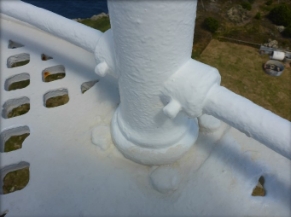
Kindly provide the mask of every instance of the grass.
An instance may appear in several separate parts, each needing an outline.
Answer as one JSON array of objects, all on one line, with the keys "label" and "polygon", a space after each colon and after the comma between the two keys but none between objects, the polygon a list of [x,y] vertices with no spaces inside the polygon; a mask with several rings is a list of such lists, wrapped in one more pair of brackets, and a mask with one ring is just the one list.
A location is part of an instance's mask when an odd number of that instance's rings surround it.
[{"label": "grass", "polygon": [[25,168],[23,169],[17,170],[9,173],[5,176],[3,180],[3,184],[2,188],[3,190],[3,194],[7,194],[15,191],[23,189],[28,183],[29,181],[29,168]]},{"label": "grass", "polygon": [[69,98],[68,94],[65,94],[65,95],[53,97],[49,98],[46,102],[46,106],[47,108],[51,108],[59,106],[66,104],[69,100]]},{"label": "grass", "polygon": [[13,68],[23,66],[29,63],[31,61],[29,60],[24,60],[26,61],[21,61],[13,63],[11,66],[11,68]]},{"label": "grass", "polygon": [[10,118],[22,115],[27,113],[30,109],[30,104],[28,103],[21,105],[15,108],[14,108],[8,113],[7,118]]},{"label": "grass", "polygon": [[44,82],[51,82],[52,81],[61,79],[65,77],[65,73],[57,73],[55,74],[51,74],[44,77]]},{"label": "grass", "polygon": [[111,28],[110,24],[109,17],[102,17],[96,20],[91,20],[90,18],[81,20],[82,21],[78,21],[81,23],[88,26],[101,31],[104,32]]},{"label": "grass", "polygon": [[16,150],[22,148],[22,144],[26,138],[30,135],[29,133],[25,133],[25,134],[15,136],[11,136],[5,143],[5,145],[4,152],[8,152]]},{"label": "grass", "polygon": [[30,84],[30,80],[28,79],[29,80],[25,80],[17,82],[12,83],[8,88],[9,91],[13,90],[22,89],[26,87]]},{"label": "grass", "polygon": [[266,190],[265,192],[264,186],[265,180],[263,176],[261,176],[258,181],[258,182],[257,186],[253,189],[252,196],[265,196],[266,194]]},{"label": "grass", "polygon": [[209,44],[202,54],[196,59],[217,68],[222,76],[222,85],[236,93],[245,97],[257,104],[277,114],[282,117],[291,121],[291,103],[290,99],[291,85],[291,71],[290,67],[285,69],[282,75],[278,77],[273,77],[265,73],[262,68],[262,64],[270,58],[267,56],[261,56],[258,49],[244,45],[240,45],[228,42],[221,42],[215,39],[209,43]]}]

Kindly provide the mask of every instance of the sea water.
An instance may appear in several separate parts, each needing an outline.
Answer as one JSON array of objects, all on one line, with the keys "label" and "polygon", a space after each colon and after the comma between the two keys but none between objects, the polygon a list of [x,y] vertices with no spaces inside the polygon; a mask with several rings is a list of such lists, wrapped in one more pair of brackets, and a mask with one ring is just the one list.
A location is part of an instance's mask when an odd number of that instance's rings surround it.
[{"label": "sea water", "polygon": [[103,12],[108,13],[107,5],[107,1],[105,0],[51,0],[23,0],[23,1],[48,10],[63,16],[70,19],[79,18],[89,18],[93,16],[94,15],[99,14]]}]

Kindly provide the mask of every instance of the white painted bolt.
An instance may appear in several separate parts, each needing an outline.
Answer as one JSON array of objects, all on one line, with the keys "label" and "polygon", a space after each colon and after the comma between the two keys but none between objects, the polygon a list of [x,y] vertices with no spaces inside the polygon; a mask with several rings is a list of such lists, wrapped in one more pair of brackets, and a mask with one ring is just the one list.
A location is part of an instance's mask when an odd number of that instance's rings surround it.
[{"label": "white painted bolt", "polygon": [[95,67],[95,73],[100,76],[103,77],[107,74],[108,74],[110,70],[109,67],[105,61],[104,61],[100,63]]},{"label": "white painted bolt", "polygon": [[168,116],[168,117],[172,119],[175,118],[180,111],[181,110],[181,106],[179,102],[177,100],[173,99],[171,99],[171,100],[163,109],[164,114]]}]

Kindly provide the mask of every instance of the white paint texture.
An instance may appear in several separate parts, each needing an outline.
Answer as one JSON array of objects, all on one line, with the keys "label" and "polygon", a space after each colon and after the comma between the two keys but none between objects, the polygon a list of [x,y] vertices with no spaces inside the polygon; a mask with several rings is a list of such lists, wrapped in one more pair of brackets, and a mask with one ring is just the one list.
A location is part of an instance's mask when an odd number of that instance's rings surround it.
[{"label": "white paint texture", "polygon": [[[169,99],[163,98],[162,94],[163,84],[168,79],[182,66],[190,59],[193,39],[194,22],[196,13],[196,7],[197,1],[154,1],[154,5],[152,1],[121,1],[109,0],[108,5],[110,17],[115,51],[116,63],[115,68],[119,77],[118,81],[120,93],[121,102],[113,121],[112,127],[113,137],[116,145],[125,156],[133,160],[137,161],[132,151],[132,147],[136,145],[135,149],[139,149],[138,153],[145,156],[144,149],[152,155],[166,148],[177,147],[174,149],[180,149],[184,152],[195,142],[196,138],[192,136],[192,141],[187,138],[188,144],[180,144],[184,137],[190,137],[185,134],[189,127],[197,124],[193,121],[189,121],[188,117],[184,114],[180,113],[173,119],[169,119],[162,111],[163,107],[167,104]],[[163,157],[155,156],[155,162],[159,164],[169,163],[170,155],[167,161],[163,161]],[[172,160],[177,159],[176,155],[181,156],[180,150],[172,153]],[[170,112],[170,116],[176,116]],[[198,130],[192,129],[193,133]],[[176,109],[175,114],[180,109]]]},{"label": "white paint texture", "polygon": [[288,120],[284,119],[273,113],[255,104],[249,100],[234,93],[223,87],[215,86],[208,95],[204,109],[205,113],[212,115],[227,123],[249,136],[257,140],[278,153],[290,159],[291,159],[291,124]]},{"label": "white paint texture", "polygon": [[221,121],[218,119],[210,115],[204,114],[198,118],[199,126],[199,130],[202,131],[209,132],[217,130],[220,126],[221,125]]},{"label": "white paint texture", "polygon": [[[119,80],[119,85],[121,98],[120,113],[116,126],[130,146],[134,144],[149,148],[168,147],[180,141],[187,129],[187,117],[179,111],[182,110],[192,117],[198,117],[202,115],[203,106],[208,99],[207,94],[212,85],[220,83],[220,76],[215,69],[189,59],[191,51],[195,13],[196,1],[155,1],[155,3],[143,1],[109,1],[109,8],[111,12],[112,29],[103,34],[75,22],[20,1],[1,1],[1,13],[14,17],[33,25],[56,36],[66,40],[91,52],[95,52],[95,57],[99,63],[95,69],[96,73],[101,76],[111,74],[118,78],[122,74]],[[240,102],[240,109],[234,111],[226,104],[220,103],[221,111],[215,111],[215,103],[222,102],[229,102],[229,100],[217,98],[217,102],[209,102],[204,110],[223,120],[246,133],[274,150],[290,159],[290,122],[270,113],[242,98],[234,94],[217,94],[216,97],[232,95],[234,101]],[[252,115],[250,108],[256,108],[258,115]],[[243,111],[244,115],[239,115],[238,111]],[[161,84],[166,81],[164,90]],[[117,137],[116,141],[122,140]],[[163,106],[164,113],[161,112]]]},{"label": "white paint texture", "polygon": [[51,34],[61,38],[74,44],[81,47],[90,52],[94,52],[96,46],[99,39],[102,34],[100,31],[90,28],[84,25],[71,20],[65,18],[52,12],[46,10],[18,0],[9,1],[5,0],[0,0],[0,9],[1,13],[8,15],[22,21],[30,24],[38,28]]},{"label": "white paint texture", "polygon": [[96,60],[101,63],[96,66],[95,71],[97,74],[103,77],[107,74],[109,74],[117,78],[119,77],[118,74],[118,70],[115,69],[116,65],[115,61],[116,61],[115,51],[114,46],[115,45],[113,40],[112,31],[110,28],[109,30],[104,33],[100,38],[94,52]]},{"label": "white paint texture", "polygon": [[215,85],[220,84],[221,78],[217,70],[217,69],[197,61],[189,59],[182,67],[165,82],[164,87],[162,91],[164,95],[177,100],[181,105],[184,112],[188,115],[195,118],[200,117],[203,113],[203,109],[209,90]]},{"label": "white paint texture", "polygon": [[110,127],[107,125],[98,125],[97,127],[93,128],[92,133],[92,143],[98,146],[101,150],[106,151],[110,146],[111,142],[111,138]]},{"label": "white paint texture", "polygon": [[[0,164],[1,172],[13,165],[17,165],[21,162],[29,162],[30,179],[28,184],[24,189],[5,195],[0,194],[0,215],[8,209],[8,216],[88,216],[249,216],[291,216],[291,178],[290,161],[237,130],[222,123],[218,130],[206,133],[201,132],[196,142],[183,157],[173,164],[177,168],[181,179],[177,189],[172,194],[162,194],[153,189],[149,175],[151,171],[149,167],[132,162],[124,158],[113,145],[105,151],[91,143],[91,134],[93,127],[104,126],[109,128],[112,117],[120,100],[116,80],[109,77],[101,78],[93,73],[96,63],[93,55],[81,48],[44,32],[7,18],[1,20],[0,50],[0,69],[1,107],[8,100],[25,96],[30,97],[31,109],[27,114],[9,119],[0,118],[0,127],[3,138],[12,133],[5,130],[25,126],[29,127],[30,136],[24,141],[21,149],[6,153],[0,153]],[[70,100],[66,105],[49,109],[43,106],[43,96],[46,92],[60,88],[68,89]],[[6,79],[24,72],[30,73],[31,84],[22,90],[4,91]],[[66,70],[66,77],[57,81],[46,83],[42,81],[42,71],[46,68],[62,64]],[[7,68],[7,58],[22,53],[30,53],[30,63],[24,66],[15,68]],[[252,191],[261,175],[265,177],[265,188],[268,194],[264,197],[251,197]],[[100,81],[82,95],[81,85],[89,81],[96,81]],[[7,47],[11,39],[25,46],[14,50]],[[43,52],[54,58],[43,62],[40,57]]]},{"label": "white paint texture", "polygon": [[156,190],[162,193],[171,193],[178,189],[179,185],[181,181],[181,174],[179,174],[179,168],[175,167],[171,165],[172,166],[168,165],[164,166],[161,166],[153,169],[153,170],[150,175],[150,179],[151,183]]}]

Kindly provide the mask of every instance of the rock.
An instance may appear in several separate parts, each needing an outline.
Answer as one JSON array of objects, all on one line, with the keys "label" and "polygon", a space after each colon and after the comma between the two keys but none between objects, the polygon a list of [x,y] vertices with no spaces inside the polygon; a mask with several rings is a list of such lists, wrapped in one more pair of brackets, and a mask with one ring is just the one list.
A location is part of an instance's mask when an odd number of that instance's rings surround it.
[{"label": "rock", "polygon": [[278,48],[278,41],[276,40],[268,39],[268,43],[265,43],[264,46],[272,48]]},{"label": "rock", "polygon": [[272,48],[276,48],[275,49],[279,48],[278,45],[273,45]]},{"label": "rock", "polygon": [[247,10],[243,9],[241,5],[237,5],[233,7],[228,10],[227,13],[228,16],[231,21],[238,24],[241,23],[242,23],[250,18],[249,14]]},{"label": "rock", "polygon": [[93,15],[91,18],[91,20],[97,20],[104,17],[108,17],[108,14],[102,13],[101,13],[97,15]]},{"label": "rock", "polygon": [[278,46],[278,41],[274,40],[268,43],[270,44],[268,46],[273,48],[277,48]]},{"label": "rock", "polygon": [[284,31],[286,27],[282,26],[276,26],[278,30],[280,33]]}]

